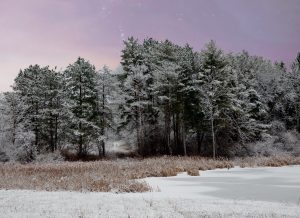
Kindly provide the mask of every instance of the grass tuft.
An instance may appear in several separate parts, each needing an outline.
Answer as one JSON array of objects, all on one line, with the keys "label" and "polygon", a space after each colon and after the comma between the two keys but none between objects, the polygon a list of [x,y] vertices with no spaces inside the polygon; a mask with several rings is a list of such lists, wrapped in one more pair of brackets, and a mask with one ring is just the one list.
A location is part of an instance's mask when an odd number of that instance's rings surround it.
[{"label": "grass tuft", "polygon": [[187,174],[191,176],[200,176],[199,170],[195,169],[189,169],[188,171],[187,169]]}]

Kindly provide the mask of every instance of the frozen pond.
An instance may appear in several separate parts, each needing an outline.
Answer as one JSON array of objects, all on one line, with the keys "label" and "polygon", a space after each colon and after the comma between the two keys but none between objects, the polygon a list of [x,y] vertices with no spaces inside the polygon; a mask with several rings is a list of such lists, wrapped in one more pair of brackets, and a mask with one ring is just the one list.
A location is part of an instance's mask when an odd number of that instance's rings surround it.
[{"label": "frozen pond", "polygon": [[145,180],[155,188],[159,188],[164,195],[181,196],[186,196],[204,199],[212,199],[216,198],[238,200],[247,200],[262,201],[300,204],[300,166],[286,166],[288,167],[274,168],[244,168],[222,169],[200,172],[201,175],[196,177],[187,176],[186,174],[180,174],[176,177],[162,178],[150,178]]}]

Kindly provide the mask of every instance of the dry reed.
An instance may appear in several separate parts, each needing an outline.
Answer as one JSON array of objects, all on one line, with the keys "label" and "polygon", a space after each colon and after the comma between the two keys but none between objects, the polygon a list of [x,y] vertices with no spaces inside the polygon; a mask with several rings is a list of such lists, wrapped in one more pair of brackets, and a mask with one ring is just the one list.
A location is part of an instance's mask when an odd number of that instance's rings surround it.
[{"label": "dry reed", "polygon": [[300,157],[292,157],[287,155],[282,156],[251,158],[240,159],[235,161],[231,161],[226,159],[219,159],[215,160],[206,158],[194,157],[173,157],[167,156],[154,158],[138,159],[127,159],[105,160],[90,162],[66,162],[46,164],[26,164],[10,163],[0,164],[0,189],[21,189],[44,190],[52,191],[57,190],[84,191],[107,192],[142,192],[151,191],[151,188],[146,183],[135,180],[150,177],[162,177],[175,176],[180,172],[188,172],[189,175],[195,176],[199,175],[199,170],[209,170],[219,168],[230,168],[238,165],[242,167],[279,166],[294,164],[300,164]]}]

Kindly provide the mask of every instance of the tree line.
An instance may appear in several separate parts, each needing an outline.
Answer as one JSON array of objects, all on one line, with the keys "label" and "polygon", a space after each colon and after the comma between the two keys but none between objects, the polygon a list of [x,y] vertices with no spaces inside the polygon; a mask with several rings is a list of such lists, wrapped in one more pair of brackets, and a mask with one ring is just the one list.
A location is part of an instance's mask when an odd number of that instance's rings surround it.
[{"label": "tree line", "polygon": [[261,140],[263,134],[268,133],[274,122],[280,122],[287,129],[295,129],[300,133],[300,52],[291,66],[287,68],[283,62],[272,62],[261,57],[251,56],[245,51],[235,54],[225,54],[212,40],[200,51],[195,51],[190,45],[180,46],[167,40],[159,41],[149,38],[141,42],[132,37],[124,42],[121,59],[122,70],[113,72],[106,66],[98,72],[93,65],[82,58],[78,58],[76,62],[68,66],[63,72],[38,65],[30,66],[19,73],[13,86],[13,91],[4,93],[0,105],[1,115],[0,137],[2,142],[20,148],[29,159],[34,159],[35,154],[59,149],[67,145],[76,150],[79,156],[87,155],[91,147],[97,148],[99,156],[105,156],[106,141],[113,140],[108,138],[108,133],[122,137],[136,147],[138,153],[142,155],[156,155],[160,154],[177,155],[199,154],[213,157],[227,155],[234,144],[238,144],[247,148],[249,143]]},{"label": "tree line", "polygon": [[35,154],[49,151],[53,152],[58,149],[64,144],[73,146],[76,150],[79,156],[87,155],[89,146],[96,145],[100,155],[105,155],[105,131],[109,126],[112,119],[110,110],[107,103],[110,86],[109,82],[110,78],[110,71],[106,66],[99,72],[96,71],[94,66],[82,58],[78,58],[76,62],[68,66],[64,72],[58,72],[54,69],[48,67],[41,67],[38,65],[30,66],[26,69],[20,71],[13,86],[13,91],[4,93],[2,101],[2,110],[6,116],[6,128],[1,130],[5,132],[9,142],[13,145],[20,146],[27,158],[33,159]]}]

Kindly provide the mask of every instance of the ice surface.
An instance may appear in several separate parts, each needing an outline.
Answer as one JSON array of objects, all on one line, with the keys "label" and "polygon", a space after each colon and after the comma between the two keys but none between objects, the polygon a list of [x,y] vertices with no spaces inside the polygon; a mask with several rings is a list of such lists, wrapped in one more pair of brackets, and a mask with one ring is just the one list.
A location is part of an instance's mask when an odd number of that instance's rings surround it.
[{"label": "ice surface", "polygon": [[169,196],[179,196],[192,197],[204,199],[210,199],[217,198],[237,200],[252,200],[265,201],[300,204],[300,166],[286,166],[288,167],[274,168],[245,168],[221,169],[200,172],[201,176],[193,177],[182,174],[175,177],[161,178],[150,178],[144,179],[153,187],[159,186],[161,192]]}]

